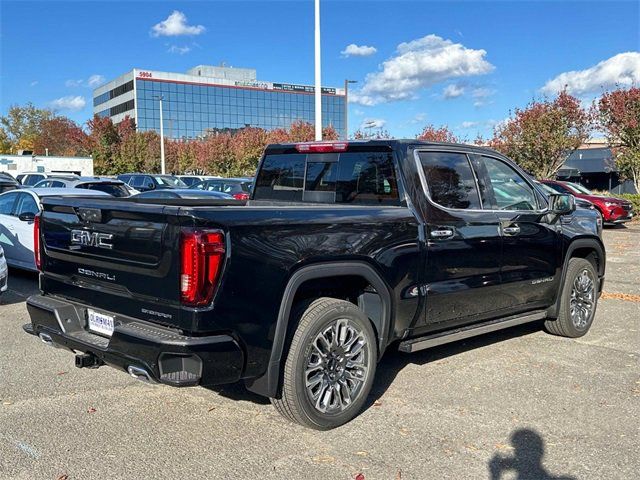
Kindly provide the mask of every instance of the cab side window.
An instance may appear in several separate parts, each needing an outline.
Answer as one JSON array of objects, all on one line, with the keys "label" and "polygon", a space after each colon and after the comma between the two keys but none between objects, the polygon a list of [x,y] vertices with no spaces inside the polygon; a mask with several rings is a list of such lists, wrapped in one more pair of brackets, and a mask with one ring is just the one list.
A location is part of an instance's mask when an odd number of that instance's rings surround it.
[{"label": "cab side window", "polygon": [[485,209],[508,210],[535,210],[539,207],[534,190],[519,173],[506,163],[495,158],[483,156],[481,160],[485,167],[487,178],[493,192],[493,205],[485,205]]},{"label": "cab side window", "polygon": [[420,152],[419,154],[427,184],[430,197],[432,201],[446,208],[459,209],[481,209],[482,207],[473,171],[467,155],[463,153],[451,152]]}]

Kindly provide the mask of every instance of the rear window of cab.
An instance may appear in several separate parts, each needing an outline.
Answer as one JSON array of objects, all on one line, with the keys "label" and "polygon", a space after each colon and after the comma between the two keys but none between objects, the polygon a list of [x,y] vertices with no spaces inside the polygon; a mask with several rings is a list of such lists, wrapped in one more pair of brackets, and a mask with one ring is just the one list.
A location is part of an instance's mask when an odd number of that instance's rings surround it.
[{"label": "rear window of cab", "polygon": [[369,205],[400,205],[397,181],[391,152],[344,152],[342,153],[324,153],[270,154],[265,157],[255,183],[254,200],[268,200],[294,202],[354,204]]}]

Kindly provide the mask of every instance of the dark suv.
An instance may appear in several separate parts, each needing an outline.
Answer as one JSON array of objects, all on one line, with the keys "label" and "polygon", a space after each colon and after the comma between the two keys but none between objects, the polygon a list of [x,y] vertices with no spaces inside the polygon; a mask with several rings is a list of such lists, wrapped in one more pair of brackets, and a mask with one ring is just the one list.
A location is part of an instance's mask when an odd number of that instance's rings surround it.
[{"label": "dark suv", "polygon": [[604,280],[605,255],[597,211],[576,208],[573,195],[543,193],[522,169],[495,151],[474,146],[416,141],[373,141],[269,145],[261,161],[250,200],[240,207],[237,200],[169,199],[146,203],[124,198],[46,198],[37,234],[42,294],[27,299],[31,322],[24,329],[49,344],[73,350],[78,367],[111,365],[141,380],[175,386],[212,385],[243,381],[249,390],[272,399],[277,410],[289,419],[316,429],[330,429],[351,420],[362,408],[373,384],[377,363],[388,348],[411,352],[529,322],[540,322],[553,334],[569,337],[584,336],[592,325]]}]

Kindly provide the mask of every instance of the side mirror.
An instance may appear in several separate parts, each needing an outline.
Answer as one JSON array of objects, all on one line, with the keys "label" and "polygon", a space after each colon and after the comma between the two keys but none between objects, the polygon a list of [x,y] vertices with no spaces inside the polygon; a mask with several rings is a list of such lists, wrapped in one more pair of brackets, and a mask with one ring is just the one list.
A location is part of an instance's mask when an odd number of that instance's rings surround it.
[{"label": "side mirror", "polygon": [[20,214],[18,217],[20,221],[27,222],[33,222],[35,219],[35,214],[30,212],[27,212]]},{"label": "side mirror", "polygon": [[564,215],[572,213],[576,210],[575,197],[570,194],[554,194],[549,196],[549,208],[550,212],[559,215]]}]

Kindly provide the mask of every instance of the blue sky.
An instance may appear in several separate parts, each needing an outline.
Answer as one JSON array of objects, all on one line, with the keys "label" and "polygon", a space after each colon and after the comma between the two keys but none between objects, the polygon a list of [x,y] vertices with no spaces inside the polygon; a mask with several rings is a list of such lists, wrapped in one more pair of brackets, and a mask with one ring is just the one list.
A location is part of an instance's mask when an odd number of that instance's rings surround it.
[{"label": "blue sky", "polygon": [[[352,131],[367,121],[376,121],[396,136],[415,136],[426,123],[446,124],[461,136],[473,139],[477,133],[489,134],[493,124],[507,117],[511,109],[564,86],[587,101],[616,83],[640,82],[640,2],[539,1],[467,1],[463,2],[399,1],[322,1],[323,85],[341,87],[345,78],[357,80],[350,106],[350,126]],[[0,113],[5,114],[10,105],[30,102],[43,107],[52,107],[82,124],[91,117],[91,86],[135,68],[181,72],[199,64],[220,64],[256,68],[260,80],[313,84],[313,1],[154,1],[132,2],[119,1],[15,2],[2,0],[0,4],[1,39]],[[169,18],[168,28],[152,28]]]}]

